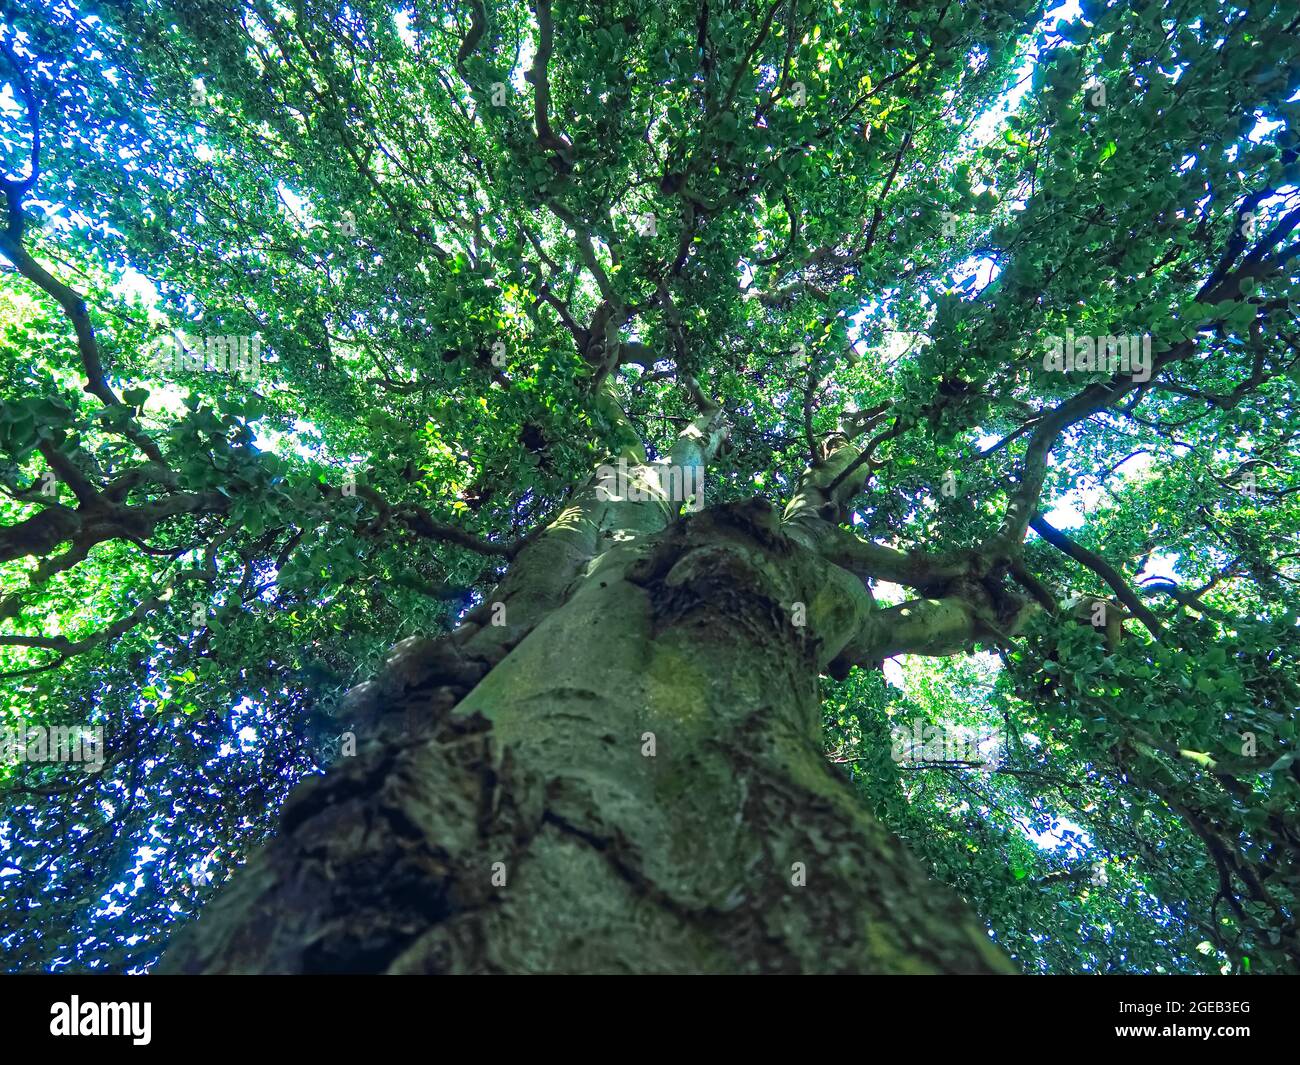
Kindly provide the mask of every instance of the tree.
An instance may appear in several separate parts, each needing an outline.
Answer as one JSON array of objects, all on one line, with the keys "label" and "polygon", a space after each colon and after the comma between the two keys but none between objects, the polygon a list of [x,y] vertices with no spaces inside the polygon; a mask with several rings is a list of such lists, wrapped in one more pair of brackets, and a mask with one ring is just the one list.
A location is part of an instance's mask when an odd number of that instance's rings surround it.
[{"label": "tree", "polygon": [[[986,3],[834,4],[795,0],[718,3],[108,3],[4,2],[0,36],[7,272],[0,278],[2,719],[18,757],[0,769],[0,939],[14,968],[143,970],[197,971],[1286,971],[1300,961],[1297,706],[1300,173],[1300,18],[1283,2]],[[89,768],[54,758],[55,730],[103,737]]]}]

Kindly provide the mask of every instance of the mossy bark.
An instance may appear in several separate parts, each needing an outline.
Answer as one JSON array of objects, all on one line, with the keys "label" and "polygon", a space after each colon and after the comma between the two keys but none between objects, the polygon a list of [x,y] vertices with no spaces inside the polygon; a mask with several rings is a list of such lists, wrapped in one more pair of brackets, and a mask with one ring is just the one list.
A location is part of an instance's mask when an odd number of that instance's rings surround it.
[{"label": "mossy bark", "polygon": [[569,546],[590,561],[557,576],[558,549],[550,534],[519,558],[508,586],[536,615],[507,640],[490,625],[470,629],[457,652],[421,643],[395,659],[400,679],[382,678],[368,696],[377,739],[298,789],[286,805],[278,838],[250,861],[167,953],[163,969],[181,972],[1009,972],[1012,968],[959,898],[927,878],[916,860],[869,813],[821,751],[818,676],[854,634],[872,605],[861,584],[786,534],[776,513],[759,501],[705,511],[619,540],[601,519],[566,526]]}]

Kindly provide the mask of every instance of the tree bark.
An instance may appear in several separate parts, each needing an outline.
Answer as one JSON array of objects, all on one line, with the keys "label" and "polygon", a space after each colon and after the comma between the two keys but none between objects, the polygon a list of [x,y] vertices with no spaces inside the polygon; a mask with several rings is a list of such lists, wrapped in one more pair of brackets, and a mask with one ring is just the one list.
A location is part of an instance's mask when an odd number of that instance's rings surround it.
[{"label": "tree bark", "polygon": [[678,519],[663,502],[606,501],[589,485],[548,531],[519,555],[502,587],[449,639],[399,644],[383,675],[349,702],[374,737],[357,754],[298,787],[284,808],[280,832],[178,937],[162,968],[174,972],[711,972],[995,973],[1014,970],[961,900],[927,877],[915,859],[875,820],[823,753],[817,678],[862,632],[874,608],[861,579],[827,562],[764,501],[718,506]]}]

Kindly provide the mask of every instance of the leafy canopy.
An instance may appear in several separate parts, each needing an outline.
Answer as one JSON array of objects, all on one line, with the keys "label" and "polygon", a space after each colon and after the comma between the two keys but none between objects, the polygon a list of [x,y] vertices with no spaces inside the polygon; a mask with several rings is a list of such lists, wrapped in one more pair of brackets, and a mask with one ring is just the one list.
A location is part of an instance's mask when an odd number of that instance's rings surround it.
[{"label": "leafy canopy", "polygon": [[[268,831],[288,787],[339,755],[338,701],[399,637],[446,630],[500,578],[519,539],[544,522],[594,466],[635,438],[658,456],[702,407],[720,407],[731,439],[707,479],[710,502],[763,495],[780,504],[846,417],[861,428],[863,482],[847,521],[861,537],[904,550],[953,552],[1027,540],[1013,576],[1045,606],[1027,628],[960,658],[910,657],[827,686],[828,752],[939,878],[962,890],[1027,972],[1294,970],[1300,881],[1296,751],[1300,242],[1300,16],[1283,0],[1091,0],[1054,9],[1020,0],[485,3],[3,0],[0,4],[0,135],[7,209],[0,262],[0,727],[94,725],[106,731],[102,772],[31,760],[0,766],[0,943],[10,968],[139,970]],[[1150,336],[1152,379],[1044,366],[1049,337]],[[998,732],[971,760],[891,758],[918,724]],[[164,359],[176,336],[242,338],[243,370]],[[1059,603],[1073,593],[1107,598],[1123,628],[1108,639]],[[908,594],[875,580],[882,601]]]}]

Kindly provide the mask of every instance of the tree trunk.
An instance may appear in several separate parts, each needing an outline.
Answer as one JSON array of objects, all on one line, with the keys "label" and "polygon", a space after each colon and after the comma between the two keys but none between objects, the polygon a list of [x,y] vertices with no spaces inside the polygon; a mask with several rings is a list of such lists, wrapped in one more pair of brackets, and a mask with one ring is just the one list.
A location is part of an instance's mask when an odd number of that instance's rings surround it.
[{"label": "tree trunk", "polygon": [[678,520],[663,503],[601,502],[589,485],[566,514],[519,555],[497,594],[449,639],[399,644],[383,675],[349,704],[370,714],[372,740],[355,756],[299,786],[284,808],[280,835],[237,874],[167,954],[164,972],[1009,972],[1013,969],[966,907],[947,887],[929,881],[917,861],[868,812],[823,754],[817,677],[843,650],[873,605],[860,580],[828,563],[763,501],[715,507]]}]

